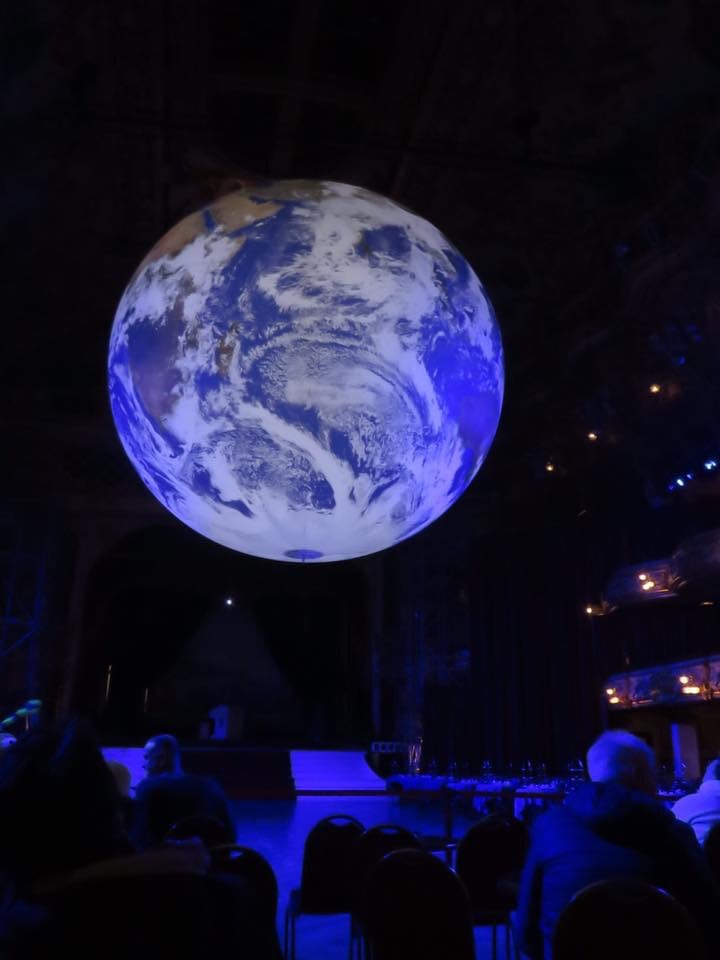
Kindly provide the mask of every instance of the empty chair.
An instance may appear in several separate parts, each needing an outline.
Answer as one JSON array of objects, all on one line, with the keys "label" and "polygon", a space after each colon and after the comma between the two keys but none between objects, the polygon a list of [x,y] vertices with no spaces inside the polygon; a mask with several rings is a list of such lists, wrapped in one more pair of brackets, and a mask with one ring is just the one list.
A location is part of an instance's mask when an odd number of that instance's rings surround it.
[{"label": "empty chair", "polygon": [[586,887],[573,898],[561,914],[553,938],[553,960],[599,960],[612,956],[614,960],[637,960],[640,956],[655,960],[677,960],[684,957],[700,960],[706,956],[698,928],[686,909],[665,891],[639,881],[617,879],[599,882]]},{"label": "empty chair", "polygon": [[165,841],[170,843],[195,838],[200,839],[208,849],[225,844],[231,844],[234,840],[226,825],[216,818],[205,816],[193,816],[182,819],[172,825],[165,837]]},{"label": "empty chair", "polygon": [[364,933],[364,924],[368,878],[373,869],[382,858],[395,851],[409,849],[421,851],[421,842],[415,834],[405,828],[394,825],[379,825],[365,831],[358,841],[354,861],[353,896],[351,920],[351,934],[350,955],[355,950],[362,954],[362,941]]},{"label": "empty chair", "polygon": [[249,887],[256,895],[259,906],[269,914],[274,925],[276,921],[278,898],[278,886],[276,876],[269,862],[258,852],[248,847],[234,844],[215,846],[211,851],[211,873],[243,878]]},{"label": "empty chair", "polygon": [[492,957],[497,957],[497,928],[503,926],[505,933],[506,956],[510,954],[510,911],[515,907],[515,898],[511,893],[513,882],[518,880],[528,850],[529,842],[527,827],[514,817],[490,816],[476,823],[459,842],[456,855],[456,869],[469,894],[475,926],[488,926],[492,928]]},{"label": "empty chair", "polygon": [[351,909],[353,869],[355,848],[364,831],[363,825],[353,817],[344,815],[332,815],[319,821],[308,834],[305,843],[300,887],[291,891],[285,917],[285,957],[293,957],[295,953],[296,920],[303,914],[326,914],[349,913]]},{"label": "empty chair", "polygon": [[364,934],[372,960],[474,960],[474,939],[470,903],[466,890],[454,871],[438,858],[427,852],[415,850],[399,850],[384,857],[368,874],[365,900]]}]

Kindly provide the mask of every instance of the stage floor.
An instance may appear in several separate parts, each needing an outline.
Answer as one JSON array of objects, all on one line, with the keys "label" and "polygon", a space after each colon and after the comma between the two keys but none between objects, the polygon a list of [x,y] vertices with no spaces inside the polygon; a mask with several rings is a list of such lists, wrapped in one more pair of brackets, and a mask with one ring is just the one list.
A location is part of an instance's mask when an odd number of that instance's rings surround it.
[{"label": "stage floor", "polygon": [[[275,871],[279,886],[278,928],[282,937],[285,908],[290,890],[299,885],[304,843],[308,832],[317,821],[326,816],[338,813],[351,814],[368,827],[383,823],[399,824],[421,834],[438,835],[443,833],[442,811],[438,805],[403,802],[394,797],[378,797],[300,797],[296,800],[234,801],[232,807],[236,821],[238,842],[258,850],[269,860]],[[348,951],[349,921],[347,916],[334,917],[302,917],[297,925],[297,960],[346,960]],[[482,960],[491,956],[491,935],[488,929],[476,931],[477,959]],[[455,820],[455,836],[461,836],[472,823],[459,814]],[[503,955],[504,947],[501,939],[500,946]]]}]

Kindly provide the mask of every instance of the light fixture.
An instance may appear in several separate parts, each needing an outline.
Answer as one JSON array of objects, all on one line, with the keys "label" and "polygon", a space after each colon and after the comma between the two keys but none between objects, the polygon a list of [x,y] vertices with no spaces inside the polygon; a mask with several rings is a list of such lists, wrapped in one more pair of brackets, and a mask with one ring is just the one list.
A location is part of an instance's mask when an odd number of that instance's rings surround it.
[{"label": "light fixture", "polygon": [[615,695],[616,691],[614,687],[610,687],[605,690],[607,696],[611,697],[611,696]]},{"label": "light fixture", "polygon": [[598,440],[598,435],[595,431],[590,431],[587,435],[587,439],[594,442]]},{"label": "light fixture", "polygon": [[662,388],[660,384],[656,382],[649,385],[649,392],[652,394],[659,394]]},{"label": "light fixture", "polygon": [[675,480],[675,484],[679,487],[683,487],[685,486],[685,482],[683,478],[680,477]]},{"label": "light fixture", "polygon": [[588,615],[592,615],[594,611],[592,606],[587,606],[585,609],[586,614]]},{"label": "light fixture", "polygon": [[713,458],[704,462],[704,467],[706,471],[710,471],[718,467],[718,463]]},{"label": "light fixture", "polygon": [[642,590],[647,591],[652,590],[656,585],[653,580],[646,580],[642,585]]},{"label": "light fixture", "polygon": [[682,687],[683,694],[690,695],[696,695],[700,693],[700,687],[696,685],[687,685]]},{"label": "light fixture", "polygon": [[710,600],[705,600],[700,603],[701,608],[702,607],[710,607],[714,606],[714,601]]},{"label": "light fixture", "polygon": [[681,684],[683,685],[687,685],[690,681],[690,677],[686,675],[681,675],[678,679]]},{"label": "light fixture", "polygon": [[555,464],[551,461],[547,461],[545,465],[545,471],[549,473],[551,473],[555,471]]},{"label": "light fixture", "polygon": [[648,575],[645,573],[641,573],[638,575],[638,579],[642,582],[644,582],[648,580]]},{"label": "light fixture", "polygon": [[227,596],[224,600],[224,602],[225,606],[230,607],[234,606],[235,602],[233,597],[231,596]]},{"label": "light fixture", "polygon": [[620,698],[617,696],[614,696],[610,697],[609,702],[611,704],[617,704],[620,702]]}]

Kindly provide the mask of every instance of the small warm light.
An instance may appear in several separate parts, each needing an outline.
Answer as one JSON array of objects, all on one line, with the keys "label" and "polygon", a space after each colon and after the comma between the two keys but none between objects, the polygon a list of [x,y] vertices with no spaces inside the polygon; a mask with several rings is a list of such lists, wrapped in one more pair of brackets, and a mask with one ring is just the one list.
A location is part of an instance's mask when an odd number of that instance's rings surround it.
[{"label": "small warm light", "polygon": [[548,461],[545,465],[545,471],[549,473],[551,473],[555,471],[555,465],[552,461]]},{"label": "small warm light", "polygon": [[683,694],[690,695],[696,695],[700,693],[700,687],[696,685],[687,685],[682,687]]},{"label": "small warm light", "polygon": [[700,606],[705,607],[710,607],[714,606],[714,601],[709,600],[705,600],[700,603]]},{"label": "small warm light", "polygon": [[661,385],[658,383],[652,383],[649,388],[649,392],[652,394],[659,394],[661,391]]},{"label": "small warm light", "polygon": [[620,702],[620,698],[617,696],[614,696],[610,697],[609,702],[611,704],[617,704]]},{"label": "small warm light", "polygon": [[638,579],[642,582],[643,582],[647,581],[648,577],[649,576],[645,573],[641,573],[638,575]]},{"label": "small warm light", "polygon": [[690,681],[690,677],[686,675],[683,675],[678,678],[680,683],[683,685],[687,685]]},{"label": "small warm light", "polygon": [[224,602],[225,606],[230,607],[234,606],[234,598],[230,596],[229,596],[225,598]]},{"label": "small warm light", "polygon": [[585,612],[589,615],[591,615],[593,614],[593,610],[592,606],[588,606],[585,608]]},{"label": "small warm light", "polygon": [[606,692],[607,696],[611,697],[611,696],[615,695],[616,691],[615,688],[607,688],[605,692]]},{"label": "small warm light", "polygon": [[647,591],[652,590],[656,585],[653,580],[646,580],[642,585],[642,590]]},{"label": "small warm light", "polygon": [[598,439],[598,435],[595,431],[590,431],[587,435],[587,439],[593,442],[597,441]]}]

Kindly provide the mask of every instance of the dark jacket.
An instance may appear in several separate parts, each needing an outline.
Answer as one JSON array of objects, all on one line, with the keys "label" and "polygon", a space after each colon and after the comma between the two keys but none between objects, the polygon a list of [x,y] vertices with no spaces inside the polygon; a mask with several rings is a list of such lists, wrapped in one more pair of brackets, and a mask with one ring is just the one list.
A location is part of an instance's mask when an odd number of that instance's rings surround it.
[{"label": "dark jacket", "polygon": [[561,912],[575,894],[591,883],[619,877],[644,881],[664,888],[685,905],[706,930],[716,903],[711,879],[693,832],[686,824],[679,822],[663,804],[645,794],[627,789],[616,783],[586,783],[571,795],[564,805],[550,810],[535,822],[529,856],[523,873],[518,914],[518,930],[523,951],[531,958],[550,960],[552,935]]},{"label": "dark jacket", "polygon": [[233,842],[235,830],[225,794],[219,785],[212,779],[181,773],[160,775],[143,780],[137,787],[133,807],[131,836],[138,849],[147,849],[162,843],[171,827],[179,821],[196,816],[214,818],[226,826],[228,833],[228,842]]}]

